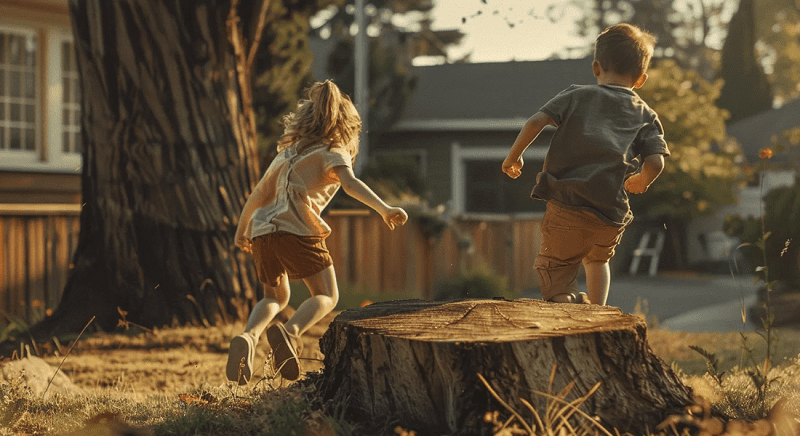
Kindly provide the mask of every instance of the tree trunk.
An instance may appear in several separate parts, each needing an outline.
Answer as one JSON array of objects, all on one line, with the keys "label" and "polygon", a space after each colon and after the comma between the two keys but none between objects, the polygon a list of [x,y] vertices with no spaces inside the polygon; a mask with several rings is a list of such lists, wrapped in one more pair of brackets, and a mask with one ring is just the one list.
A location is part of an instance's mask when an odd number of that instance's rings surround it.
[{"label": "tree trunk", "polygon": [[[643,435],[668,416],[691,404],[691,393],[663,361],[653,354],[646,340],[646,325],[640,317],[622,314],[618,309],[594,305],[558,304],[522,299],[518,300],[463,300],[448,302],[413,300],[383,302],[343,312],[336,317],[320,341],[324,362],[321,393],[336,404],[346,403],[352,417],[371,426],[401,425],[420,434],[491,434],[492,425],[484,422],[485,412],[499,411],[503,416],[510,416],[509,410],[496,400],[481,379],[528,424],[537,424],[536,418],[523,402],[528,401],[544,421],[549,402],[563,410],[564,405],[545,396],[549,393],[571,402],[587,394],[599,383],[597,390],[578,406],[589,416],[598,418],[602,426]],[[575,425],[597,425],[574,414]],[[567,392],[562,392],[572,381],[575,385]]]},{"label": "tree trunk", "polygon": [[36,336],[48,338],[53,332],[79,331],[93,315],[98,328],[113,329],[121,317],[145,326],[198,322],[214,323],[247,310],[240,302],[255,299],[255,270],[232,241],[240,210],[258,176],[254,118],[252,109],[247,41],[252,35],[242,35],[249,28],[239,22],[236,0],[131,1],[71,0],[70,5],[82,93],[83,165],[83,204],[79,242],[62,301],[55,313],[31,330]]}]

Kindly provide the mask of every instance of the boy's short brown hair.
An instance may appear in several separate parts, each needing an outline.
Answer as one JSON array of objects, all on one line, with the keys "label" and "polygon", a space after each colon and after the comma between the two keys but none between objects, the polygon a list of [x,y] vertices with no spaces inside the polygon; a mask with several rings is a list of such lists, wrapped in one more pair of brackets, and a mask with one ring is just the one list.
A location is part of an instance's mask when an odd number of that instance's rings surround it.
[{"label": "boy's short brown hair", "polygon": [[635,26],[623,23],[607,28],[596,39],[594,59],[604,70],[626,75],[636,79],[647,71],[653,52],[656,38],[651,34]]}]

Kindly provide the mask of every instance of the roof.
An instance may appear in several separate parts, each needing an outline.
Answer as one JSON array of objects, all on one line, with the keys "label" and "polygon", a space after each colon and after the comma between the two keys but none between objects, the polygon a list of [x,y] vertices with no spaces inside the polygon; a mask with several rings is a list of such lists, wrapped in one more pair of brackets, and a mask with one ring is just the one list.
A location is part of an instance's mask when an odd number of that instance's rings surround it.
[{"label": "roof", "polygon": [[741,145],[748,162],[757,162],[759,159],[758,155],[761,148],[770,147],[772,143],[771,138],[787,130],[800,127],[800,99],[796,99],[779,108],[766,111],[738,121],[728,126],[727,133],[735,138]]},{"label": "roof", "polygon": [[457,130],[516,130],[543,105],[558,93],[573,84],[588,84],[597,83],[591,68],[591,58],[581,59],[490,63],[464,63],[414,67],[412,73],[417,76],[417,85],[395,130],[430,130],[434,129]]}]

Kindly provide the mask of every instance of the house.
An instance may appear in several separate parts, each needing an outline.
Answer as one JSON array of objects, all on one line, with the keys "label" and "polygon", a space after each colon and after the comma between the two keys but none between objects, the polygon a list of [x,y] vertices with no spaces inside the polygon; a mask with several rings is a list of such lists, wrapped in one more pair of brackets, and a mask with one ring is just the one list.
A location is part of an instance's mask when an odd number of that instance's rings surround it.
[{"label": "house", "polygon": [[[794,185],[796,177],[796,167],[792,167],[790,159],[796,159],[796,154],[791,158],[786,154],[780,154],[769,161],[763,176],[763,186],[757,181],[737,190],[735,194],[738,200],[736,204],[723,207],[711,215],[694,220],[688,228],[689,263],[725,262],[729,259],[739,242],[736,238],[729,237],[722,231],[725,218],[730,215],[739,215],[745,217],[761,217],[763,204],[761,197],[774,188]],[[735,122],[728,126],[727,131],[742,147],[745,159],[748,164],[755,166],[760,163],[759,150],[773,147],[772,137],[780,137],[787,130],[800,128],[800,99],[796,99],[779,108],[772,109]]]},{"label": "house", "polygon": [[583,59],[490,63],[462,63],[417,67],[412,71],[417,77],[417,85],[401,117],[392,130],[370,145],[370,155],[376,158],[398,154],[413,155],[419,163],[421,172],[429,181],[433,204],[444,204],[452,215],[464,218],[523,217],[541,217],[546,203],[530,201],[530,191],[542,166],[554,129],[548,127],[524,153],[525,166],[521,178],[512,180],[500,171],[501,164],[520,130],[528,118],[555,95],[572,84],[596,84],[589,57]]},{"label": "house", "polygon": [[80,152],[80,96],[78,75],[74,54],[69,13],[67,0],[0,0],[0,208],[7,210],[20,210],[33,205],[49,204],[51,208],[77,210],[80,200],[81,157]]},{"label": "house", "polygon": [[58,303],[77,242],[81,196],[80,103],[79,79],[74,54],[68,0],[0,0],[0,311],[3,315],[0,323],[20,319],[30,323],[39,319]]}]

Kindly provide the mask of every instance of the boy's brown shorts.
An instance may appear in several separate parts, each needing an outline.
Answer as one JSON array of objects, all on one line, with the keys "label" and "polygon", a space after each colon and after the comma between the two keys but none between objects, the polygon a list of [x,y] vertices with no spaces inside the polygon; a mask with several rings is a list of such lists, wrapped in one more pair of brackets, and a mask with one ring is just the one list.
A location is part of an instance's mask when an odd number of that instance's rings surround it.
[{"label": "boy's brown shorts", "polygon": [[333,262],[325,243],[325,238],[321,237],[298,236],[293,234],[282,232],[275,232],[253,238],[251,247],[259,281],[274,287],[279,286],[281,274],[287,273],[290,280],[297,280],[309,277],[331,266]]},{"label": "boy's brown shorts", "polygon": [[581,263],[606,263],[614,256],[615,248],[621,240],[625,226],[619,227],[607,224],[591,212],[566,209],[549,201],[541,226],[542,232],[542,244],[534,264],[539,277],[543,300],[547,300],[560,293],[577,293],[577,277]]}]

